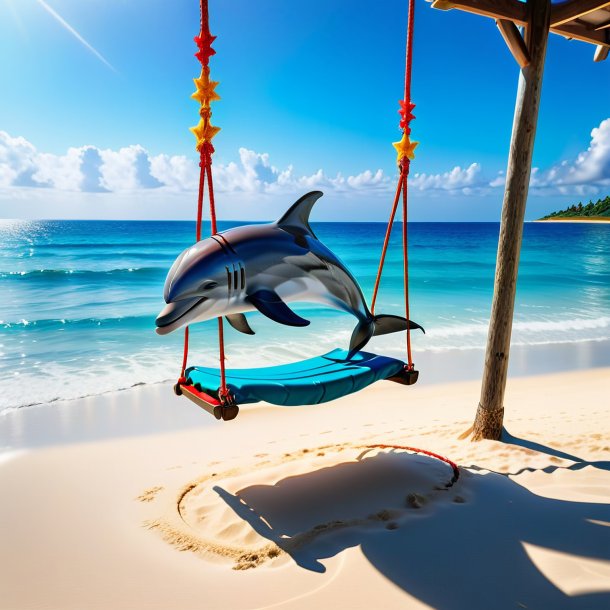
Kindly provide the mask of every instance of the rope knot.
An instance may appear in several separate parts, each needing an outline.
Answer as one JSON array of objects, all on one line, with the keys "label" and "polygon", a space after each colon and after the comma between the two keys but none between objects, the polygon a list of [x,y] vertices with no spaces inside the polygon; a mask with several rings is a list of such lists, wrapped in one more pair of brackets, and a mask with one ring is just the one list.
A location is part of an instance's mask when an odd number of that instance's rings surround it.
[{"label": "rope knot", "polygon": [[219,387],[218,392],[219,400],[223,406],[231,406],[235,404],[235,400],[230,390],[226,387]]},{"label": "rope knot", "polygon": [[211,142],[207,141],[203,142],[200,148],[200,158],[199,167],[202,168],[212,165],[212,156],[215,150]]}]

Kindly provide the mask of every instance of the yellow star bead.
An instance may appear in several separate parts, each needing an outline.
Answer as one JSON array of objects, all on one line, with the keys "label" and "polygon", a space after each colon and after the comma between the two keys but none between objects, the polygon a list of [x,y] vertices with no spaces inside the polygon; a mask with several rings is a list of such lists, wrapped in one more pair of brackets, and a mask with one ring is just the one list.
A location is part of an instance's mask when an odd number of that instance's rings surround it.
[{"label": "yellow star bead", "polygon": [[202,76],[193,80],[197,89],[197,91],[190,96],[204,106],[209,106],[209,103],[221,99],[214,89],[220,83],[215,81],[210,81],[206,73],[202,72]]},{"label": "yellow star bead", "polygon": [[399,163],[405,156],[411,160],[415,158],[414,150],[420,142],[414,141],[410,141],[409,136],[404,132],[401,140],[392,144],[397,152],[397,159]]},{"label": "yellow star bead", "polygon": [[197,143],[196,148],[200,149],[203,144],[212,140],[213,137],[220,131],[220,127],[212,126],[208,121],[204,121],[203,118],[196,127],[191,127],[190,130],[195,136],[197,139]]}]

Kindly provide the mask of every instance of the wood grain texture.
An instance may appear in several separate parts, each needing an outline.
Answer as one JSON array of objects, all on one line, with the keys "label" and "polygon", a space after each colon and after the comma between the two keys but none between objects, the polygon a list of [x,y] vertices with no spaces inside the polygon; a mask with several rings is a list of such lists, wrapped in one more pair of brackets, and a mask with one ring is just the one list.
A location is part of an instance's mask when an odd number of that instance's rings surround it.
[{"label": "wood grain texture", "polygon": [[432,7],[444,10],[455,8],[496,19],[507,19],[522,25],[526,23],[526,5],[516,0],[450,0],[449,2],[442,0],[436,0],[432,3]]},{"label": "wood grain texture", "polygon": [[599,62],[603,61],[607,58],[610,51],[610,48],[606,46],[599,45],[598,47],[597,45],[594,55],[594,60],[595,62]]},{"label": "wood grain texture", "polygon": [[501,34],[513,56],[521,68],[522,68],[528,65],[530,61],[529,53],[522,36],[518,29],[512,21],[501,19],[496,20],[496,24]]},{"label": "wood grain texture", "polygon": [[484,438],[500,439],[502,427],[502,414],[507,375],[519,260],[538,114],[551,11],[551,0],[528,0],[527,6],[529,23],[526,29],[526,43],[531,61],[520,73],[508,162],[505,192],[503,202],[492,305],[479,407],[473,427],[473,440]]},{"label": "wood grain texture", "polygon": [[[577,39],[591,44],[610,46],[610,39],[604,26],[599,28],[580,19],[599,9],[610,8],[610,2],[599,0],[574,0],[574,1],[552,6],[550,32],[571,39]],[[443,10],[456,9],[492,18],[498,21],[512,22],[517,25],[527,25],[527,4],[513,0],[434,0],[431,7]],[[507,43],[513,51],[511,45],[507,39]]]},{"label": "wood grain texture", "polygon": [[610,6],[610,2],[601,0],[571,0],[571,1],[558,4],[552,7],[551,16],[551,27],[555,27],[567,23],[594,11]]},{"label": "wood grain texture", "polygon": [[608,30],[599,30],[589,29],[584,25],[574,22],[551,28],[551,32],[568,38],[580,40],[591,44],[600,45],[598,44],[606,45],[610,44],[607,34]]}]

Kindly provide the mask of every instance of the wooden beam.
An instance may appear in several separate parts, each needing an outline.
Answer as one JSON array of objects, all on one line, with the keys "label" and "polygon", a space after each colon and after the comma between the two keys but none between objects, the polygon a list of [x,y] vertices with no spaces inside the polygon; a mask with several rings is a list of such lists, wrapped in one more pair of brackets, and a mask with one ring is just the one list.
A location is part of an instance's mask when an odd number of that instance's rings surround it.
[{"label": "wooden beam", "polygon": [[596,0],[573,0],[552,6],[551,17],[551,29],[574,20],[575,19],[586,15],[594,11],[610,6],[610,1]]},{"label": "wooden beam", "polygon": [[609,46],[598,45],[596,48],[594,55],[594,62],[599,62],[603,61],[608,57],[610,50]]},{"label": "wooden beam", "polygon": [[596,31],[592,29],[589,29],[584,26],[570,23],[555,27],[551,27],[551,32],[561,35],[568,38],[576,39],[596,45],[608,45],[607,30],[602,30]]},{"label": "wooden beam", "polygon": [[433,8],[441,10],[449,10],[455,8],[455,6],[452,2],[444,0],[433,0],[432,4],[432,8]]},{"label": "wooden beam", "polygon": [[610,28],[610,19],[608,19],[608,20],[597,25],[593,28],[597,31],[602,30],[608,28]]},{"label": "wooden beam", "polygon": [[551,11],[551,0],[527,0],[529,22],[526,29],[526,43],[530,57],[530,64],[521,70],[519,80],[506,177],[506,183],[501,218],[493,296],[480,400],[472,430],[473,441],[483,438],[499,439],[502,433],[504,408],[503,402],[506,384],[519,259],[523,232],[523,227],[532,161]]},{"label": "wooden beam", "polygon": [[518,29],[512,21],[501,19],[495,21],[500,32],[513,56],[522,69],[530,63],[530,59],[529,54],[522,36]]},{"label": "wooden beam", "polygon": [[443,10],[448,10],[455,8],[472,13],[482,15],[496,19],[504,19],[512,21],[521,25],[525,25],[527,18],[525,4],[516,0],[452,0],[448,1],[442,0],[434,0],[431,7]]},{"label": "wooden beam", "polygon": [[[608,29],[601,29],[592,24],[576,21],[581,17],[596,10],[610,6],[610,1],[605,2],[601,0],[572,0],[552,7],[552,15],[555,15],[555,23],[551,23],[550,30],[554,33],[570,39],[576,39],[596,45],[610,45],[610,41],[607,35]],[[517,25],[526,25],[527,19],[527,4],[516,0],[432,0],[432,7],[442,10],[458,9],[464,11],[493,18],[498,21],[510,21]],[[513,52],[512,44],[507,41],[509,47]]]}]

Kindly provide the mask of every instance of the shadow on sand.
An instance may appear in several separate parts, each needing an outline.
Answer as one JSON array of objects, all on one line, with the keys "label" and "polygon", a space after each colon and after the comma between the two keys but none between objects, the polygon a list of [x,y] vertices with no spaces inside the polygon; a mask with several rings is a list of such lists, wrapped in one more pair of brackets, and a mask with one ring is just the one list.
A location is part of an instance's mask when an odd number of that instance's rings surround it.
[{"label": "shadow on sand", "polygon": [[508,477],[498,473],[462,471],[459,482],[451,489],[443,489],[448,478],[446,466],[431,458],[399,452],[386,452],[281,480],[274,485],[249,486],[234,495],[219,487],[213,488],[227,504],[258,533],[281,547],[303,568],[323,572],[322,559],[334,556],[349,547],[360,546],[363,554],[379,572],[411,595],[437,609],[488,608],[514,608],[545,609],[579,608],[592,610],[610,607],[610,593],[602,592],[568,596],[556,587],[534,564],[523,547],[525,543],[571,555],[576,566],[580,558],[610,561],[610,527],[593,521],[610,522],[610,508],[606,504],[563,501],[535,495]]},{"label": "shadow on sand", "polygon": [[[575,462],[569,466],[549,466],[541,470],[549,474],[558,469],[564,469],[576,471],[584,468],[588,466],[601,470],[610,471],[610,461],[588,461],[581,458],[547,446],[537,442],[513,436],[504,429],[502,435],[501,439],[504,443],[521,447],[554,457]],[[531,468],[524,468],[516,472],[508,474],[515,475],[520,474],[523,472],[530,472],[536,470]]]}]

